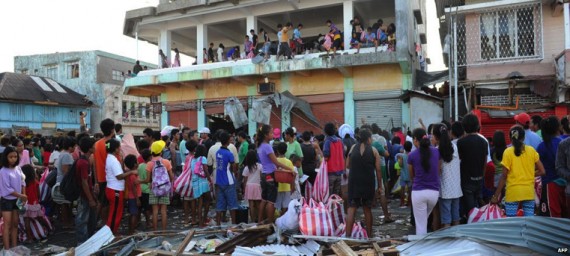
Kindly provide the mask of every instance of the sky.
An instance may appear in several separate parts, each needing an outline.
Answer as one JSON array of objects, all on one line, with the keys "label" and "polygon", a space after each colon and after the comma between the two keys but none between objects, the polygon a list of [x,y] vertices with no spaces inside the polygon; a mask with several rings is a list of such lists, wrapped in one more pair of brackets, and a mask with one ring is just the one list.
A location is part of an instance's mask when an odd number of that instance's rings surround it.
[{"label": "sky", "polygon": [[[157,63],[157,46],[142,41],[138,42],[138,55],[136,39],[123,35],[123,24],[126,11],[147,6],[154,6],[158,5],[158,0],[98,0],[94,1],[80,0],[18,0],[14,1],[1,1],[0,6],[2,13],[0,17],[0,27],[4,36],[0,53],[0,72],[14,72],[13,62],[14,56],[76,51],[100,50],[136,59],[153,63]],[[445,69],[442,61],[441,48],[438,31],[439,23],[435,14],[435,4],[433,0],[428,0],[426,8],[427,16],[428,57],[432,59],[432,65],[428,66],[428,71],[433,71]],[[183,57],[182,62],[189,62]]]},{"label": "sky", "polygon": [[[2,13],[0,17],[0,25],[3,35],[3,41],[0,48],[0,72],[14,72],[14,56],[76,51],[100,50],[136,59],[137,55],[135,39],[123,35],[123,25],[126,11],[147,6],[154,6],[158,5],[158,0],[98,0],[94,1],[80,0],[18,0],[14,1],[1,1],[0,6]],[[139,59],[153,63],[157,62],[157,46],[141,41],[139,45]]]}]

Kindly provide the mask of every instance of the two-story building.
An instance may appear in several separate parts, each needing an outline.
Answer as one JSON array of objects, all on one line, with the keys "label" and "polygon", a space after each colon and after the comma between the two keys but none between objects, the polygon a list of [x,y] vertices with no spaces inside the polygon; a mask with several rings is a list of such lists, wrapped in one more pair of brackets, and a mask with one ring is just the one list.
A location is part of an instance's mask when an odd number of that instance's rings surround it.
[{"label": "two-story building", "polygon": [[[420,69],[419,56],[425,56],[425,0],[404,1],[396,0],[247,0],[173,1],[161,0],[158,6],[127,11],[123,34],[156,44],[172,60],[172,49],[177,48],[181,53],[191,56],[197,56],[198,65],[143,71],[136,77],[125,81],[126,94],[156,97],[163,104],[162,126],[184,124],[193,128],[207,126],[224,127],[228,114],[224,109],[224,101],[231,97],[237,98],[242,104],[249,117],[248,132],[253,135],[257,126],[254,120],[254,103],[267,93],[277,93],[290,92],[301,105],[310,106],[311,113],[306,112],[307,108],[283,108],[278,104],[272,106],[269,116],[269,124],[278,128],[296,127],[298,131],[310,130],[319,131],[325,122],[346,123],[359,126],[363,118],[369,123],[377,123],[383,128],[399,127],[410,122],[409,104],[401,100],[402,91],[412,88],[415,69]],[[249,59],[212,63],[203,63],[203,49],[213,42],[215,51],[221,42],[228,49],[236,45],[243,49],[244,36],[252,29],[258,32],[262,27],[275,41],[278,24],[303,24],[302,34],[307,40],[329,32],[330,28],[324,23],[330,19],[344,34],[343,42],[346,49],[339,51],[333,59],[322,52],[296,55],[293,60],[275,60],[274,56],[266,62],[255,64]],[[359,18],[365,29],[382,19],[384,29],[393,23],[396,29],[395,35],[396,47],[392,50],[368,48],[362,49],[358,55],[355,49],[350,49],[351,22],[355,17]]]},{"label": "two-story building", "polygon": [[[160,129],[160,116],[153,113],[149,97],[137,97],[131,96],[123,97],[123,84],[126,80],[131,79],[128,75],[128,71],[133,69],[136,60],[102,51],[84,51],[80,52],[73,52],[20,56],[14,57],[14,72],[31,75],[47,77],[65,85],[79,94],[86,95],[97,107],[92,109],[90,117],[91,131],[96,132],[100,131],[99,125],[100,121],[106,118],[110,118],[117,122],[122,123],[124,132],[140,135],[145,127]],[[151,69],[156,68],[155,64],[141,62],[141,64]]]},{"label": "two-story building", "polygon": [[569,81],[567,62],[570,58],[570,12],[567,3],[555,0],[508,0],[496,1],[474,0],[445,0],[436,1],[439,17],[442,17],[441,36],[448,53],[444,56],[449,65],[452,84],[460,91],[454,99],[456,108],[474,112],[481,117],[483,135],[490,137],[498,128],[506,132],[514,123],[513,116],[521,112],[544,116],[554,115],[563,116],[568,113],[567,102],[570,98],[567,90]]}]

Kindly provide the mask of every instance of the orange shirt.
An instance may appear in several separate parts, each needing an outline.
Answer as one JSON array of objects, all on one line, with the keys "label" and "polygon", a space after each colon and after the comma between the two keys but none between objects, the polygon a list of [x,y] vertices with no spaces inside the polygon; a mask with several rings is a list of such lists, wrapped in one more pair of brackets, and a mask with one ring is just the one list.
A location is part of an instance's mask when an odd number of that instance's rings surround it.
[{"label": "orange shirt", "polygon": [[95,151],[93,155],[95,160],[95,166],[96,176],[97,180],[99,183],[106,182],[106,174],[105,170],[106,160],[107,155],[105,142],[107,141],[103,138],[102,138],[95,143]]}]

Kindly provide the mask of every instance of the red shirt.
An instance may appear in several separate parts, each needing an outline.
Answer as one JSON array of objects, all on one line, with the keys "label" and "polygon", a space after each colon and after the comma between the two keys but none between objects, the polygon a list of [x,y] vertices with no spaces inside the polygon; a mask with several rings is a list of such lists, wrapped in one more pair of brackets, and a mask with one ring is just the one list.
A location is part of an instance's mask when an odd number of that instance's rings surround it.
[{"label": "red shirt", "polygon": [[87,180],[89,189],[91,191],[93,191],[93,185],[91,177],[92,173],[89,162],[87,159],[81,158],[76,162],[76,171],[77,179],[80,183],[81,191],[81,198],[88,199],[87,195],[84,192],[82,184],[83,180]]},{"label": "red shirt", "polygon": [[35,204],[39,203],[39,185],[38,181],[35,180],[26,186],[26,194],[28,199],[28,203],[31,204]]},{"label": "red shirt", "polygon": [[44,163],[42,163],[44,167],[48,167],[49,163],[49,159],[51,155],[51,152],[45,151],[42,154],[43,162]]},{"label": "red shirt", "polygon": [[106,175],[105,168],[107,155],[105,142],[107,141],[103,138],[102,138],[95,143],[95,149],[94,156],[96,172],[96,177],[98,182],[101,183],[106,182]]},{"label": "red shirt", "polygon": [[139,164],[141,164],[145,162],[142,156],[143,155],[139,155],[137,158],[138,165]]},{"label": "red shirt", "polygon": [[[127,191],[127,199],[135,199],[142,196],[142,193],[140,184],[134,184],[137,179],[138,179],[138,175],[129,175],[126,179],[125,191]],[[133,193],[132,189],[133,185],[136,187],[136,191],[133,191],[136,193]]]}]

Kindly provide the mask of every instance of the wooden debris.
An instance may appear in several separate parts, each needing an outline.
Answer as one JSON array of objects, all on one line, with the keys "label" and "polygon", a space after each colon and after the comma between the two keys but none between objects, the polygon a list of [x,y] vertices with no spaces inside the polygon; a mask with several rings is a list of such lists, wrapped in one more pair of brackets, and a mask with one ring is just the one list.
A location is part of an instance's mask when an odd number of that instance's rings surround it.
[{"label": "wooden debris", "polygon": [[176,252],[176,255],[180,255],[182,253],[193,237],[195,233],[195,231],[193,230],[189,232],[185,238],[181,243],[178,248]]},{"label": "wooden debris", "polygon": [[235,250],[236,246],[253,247],[265,244],[268,236],[274,232],[272,225],[264,225],[244,230],[242,234],[238,235],[222,244],[216,247],[216,254],[223,253],[231,254]]},{"label": "wooden debris", "polygon": [[[385,241],[381,241],[377,242],[371,241],[367,242],[363,242],[347,241],[342,240],[330,246],[330,248],[321,247],[321,252],[318,254],[322,256],[337,255],[347,255],[370,256],[399,256],[399,251],[395,249],[394,245],[391,240]],[[350,250],[356,254],[348,254],[344,251],[339,252],[339,249],[346,249],[343,247],[339,248],[338,244],[341,242],[345,243]]]},{"label": "wooden debris", "polygon": [[343,241],[339,241],[331,246],[331,248],[335,253],[336,255],[349,256],[359,256]]}]

